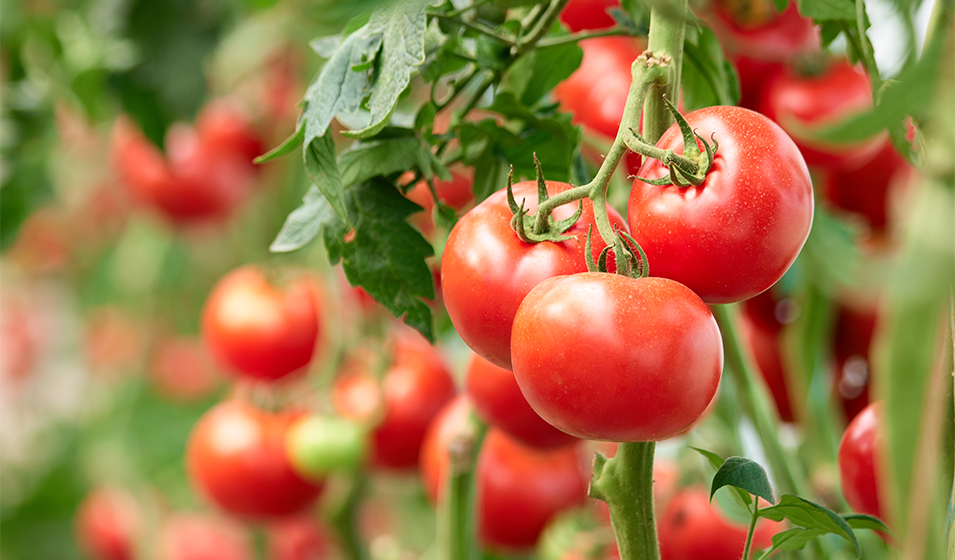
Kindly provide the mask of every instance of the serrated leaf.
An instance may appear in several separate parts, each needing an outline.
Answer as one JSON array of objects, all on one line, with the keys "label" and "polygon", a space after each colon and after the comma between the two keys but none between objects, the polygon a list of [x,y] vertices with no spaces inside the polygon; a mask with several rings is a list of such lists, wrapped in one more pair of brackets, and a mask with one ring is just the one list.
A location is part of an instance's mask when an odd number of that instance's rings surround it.
[{"label": "serrated leaf", "polygon": [[338,159],[338,165],[341,172],[341,181],[346,187],[362,182],[379,175],[384,175],[409,170],[416,166],[423,148],[420,140],[414,137],[406,137],[386,140],[378,140],[365,143],[359,143],[341,154]]},{"label": "serrated leaf", "polygon": [[860,545],[850,525],[839,515],[825,507],[796,496],[786,494],[781,496],[779,504],[760,510],[760,516],[779,521],[785,519],[798,526],[808,529],[816,529],[838,535],[853,544],[858,558],[861,553]]},{"label": "serrated leaf", "polygon": [[360,285],[375,299],[397,317],[404,316],[406,323],[415,328],[430,340],[434,340],[431,309],[421,298],[434,299],[433,278],[425,259],[433,254],[433,249],[417,230],[405,221],[408,215],[420,211],[421,207],[403,197],[391,183],[380,180],[371,180],[356,185],[346,191],[347,209],[355,228],[340,223],[324,227],[324,238],[330,261],[334,263],[341,261],[347,278],[352,285]]},{"label": "serrated leaf", "polygon": [[812,529],[794,528],[775,534],[772,538],[773,546],[778,549],[785,550],[801,550],[808,542],[817,538],[822,535],[826,534],[826,531],[819,529]]},{"label": "serrated leaf", "polygon": [[344,39],[328,60],[305,93],[305,132],[304,141],[306,145],[310,145],[313,139],[323,136],[335,115],[341,112],[352,113],[357,111],[366,95],[370,79],[370,72],[356,72],[351,69],[370,59],[378,50],[381,45],[381,35],[366,36],[361,32],[356,32]]},{"label": "serrated leaf", "polygon": [[370,37],[381,36],[382,48],[377,60],[378,66],[368,105],[371,115],[371,120],[368,126],[361,130],[344,133],[347,137],[358,138],[369,138],[386,126],[397,104],[400,95],[408,85],[412,74],[425,60],[424,39],[427,21],[425,10],[429,0],[400,0],[385,8],[376,10],[372,15],[364,34]]},{"label": "serrated leaf", "polygon": [[817,21],[836,20],[855,21],[855,4],[850,0],[797,0],[798,10],[800,15]]},{"label": "serrated leaf", "polygon": [[312,140],[304,149],[304,160],[307,173],[318,189],[327,200],[331,207],[343,222],[350,224],[346,210],[344,199],[344,188],[335,155],[335,146],[329,129],[325,134]]},{"label": "serrated leaf", "polygon": [[295,132],[280,145],[264,154],[255,158],[253,163],[260,164],[275,160],[291,153],[303,143],[305,132],[304,128],[300,123]]},{"label": "serrated leaf", "polygon": [[294,251],[304,246],[317,236],[326,223],[332,223],[338,219],[327,200],[316,186],[312,185],[303,197],[304,203],[289,214],[282,228],[269,248],[270,252],[278,253]]},{"label": "serrated leaf", "polygon": [[891,533],[891,529],[886,524],[876,517],[864,514],[853,513],[849,514],[843,514],[842,517],[851,528],[856,529],[865,529],[887,533]]},{"label": "serrated leaf", "polygon": [[583,57],[583,50],[575,43],[568,43],[552,47],[535,49],[529,57],[527,81],[520,96],[521,103],[526,106],[533,106],[559,83],[571,75],[579,66]]},{"label": "serrated leaf", "polygon": [[720,487],[731,486],[744,490],[755,496],[761,497],[770,503],[775,503],[772,490],[766,471],[757,463],[744,457],[729,457],[723,463],[715,474],[712,482],[710,494],[711,498]]},{"label": "serrated leaf", "polygon": [[690,446],[690,450],[691,449],[697,452],[703,456],[713,468],[714,470],[718,471],[722,466],[724,462],[723,458],[717,454],[700,448]]}]

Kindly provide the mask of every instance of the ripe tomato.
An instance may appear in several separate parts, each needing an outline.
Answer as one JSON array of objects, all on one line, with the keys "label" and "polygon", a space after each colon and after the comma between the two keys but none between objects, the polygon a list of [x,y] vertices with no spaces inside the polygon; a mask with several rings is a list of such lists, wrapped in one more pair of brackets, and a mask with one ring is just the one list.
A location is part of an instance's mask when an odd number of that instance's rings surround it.
[{"label": "ripe tomato", "polygon": [[261,270],[251,266],[243,266],[227,274],[214,286],[203,308],[201,322],[203,339],[214,356],[234,371],[242,375],[267,380],[275,380],[301,369],[311,362],[322,327],[316,291],[307,279],[299,280],[281,291],[270,284]]},{"label": "ripe tomato", "polygon": [[875,309],[857,309],[839,305],[837,312],[833,334],[833,347],[835,392],[845,414],[846,422],[850,421],[869,405],[870,370],[869,356],[871,343],[878,317]]},{"label": "ripe tomato", "polygon": [[322,560],[331,557],[331,551],[330,539],[326,532],[316,520],[305,517],[294,517],[276,521],[269,526],[267,530],[269,545],[269,560]]},{"label": "ripe tomato", "polygon": [[[462,217],[451,231],[442,257],[441,276],[442,292],[449,315],[458,333],[471,349],[494,364],[509,369],[511,364],[510,351],[511,328],[519,303],[534,286],[549,277],[587,271],[584,252],[587,230],[593,225],[593,253],[596,258],[605,245],[596,230],[591,202],[585,199],[582,216],[565,234],[575,238],[559,243],[544,242],[533,244],[522,242],[511,228],[511,215],[505,191],[501,190],[489,197]],[[525,208],[535,212],[537,205],[537,182],[528,181],[512,185],[518,205],[524,200]],[[574,203],[559,207],[554,213],[556,219],[572,216],[578,206]],[[552,194],[571,188],[567,183],[547,182],[548,191]],[[616,210],[608,207],[611,223],[620,228],[627,228]]]},{"label": "ripe tomato", "polygon": [[608,11],[608,8],[619,7],[619,0],[570,0],[558,18],[573,32],[585,30],[598,30],[612,27],[616,25],[615,21]]},{"label": "ripe tomato", "polygon": [[196,130],[202,144],[212,152],[224,156],[237,158],[244,163],[251,169],[258,169],[252,161],[258,156],[265,152],[262,140],[240,108],[228,100],[220,99],[211,101],[205,105],[196,118]]},{"label": "ripe tomato", "polygon": [[872,94],[870,82],[864,72],[844,59],[839,59],[831,63],[822,73],[807,76],[798,74],[795,69],[789,68],[767,79],[758,107],[759,111],[779,124],[794,140],[805,158],[806,163],[830,169],[843,169],[857,166],[871,159],[883,145],[885,134],[880,134],[859,142],[837,145],[812,139],[811,135],[816,131],[844,120],[854,114],[862,112],[872,107]]},{"label": "ripe tomato", "polygon": [[845,431],[839,447],[838,461],[842,490],[847,503],[856,511],[882,518],[882,513],[879,486],[879,477],[881,469],[881,451],[883,444],[883,434],[881,424],[881,402],[877,401],[868,406],[854,418]]},{"label": "ripe tomato", "polygon": [[513,373],[509,370],[496,366],[474,353],[468,365],[466,376],[466,390],[483,420],[505,432],[525,445],[542,448],[559,447],[574,443],[578,439],[555,428],[542,419],[531,407],[522,394]]},{"label": "ripe tomato", "polygon": [[[630,66],[645,48],[645,42],[631,37],[611,36],[587,39],[578,43],[584,53],[581,64],[573,74],[554,88],[553,94],[563,110],[574,114],[574,124],[581,124],[588,132],[605,137],[609,140],[614,139],[620,126],[632,78]],[[626,158],[629,173],[635,173],[641,162],[641,155],[628,151]],[[641,123],[630,123],[638,131]],[[599,83],[600,87],[593,86]]]},{"label": "ripe tomato", "polygon": [[782,324],[776,317],[775,312],[777,304],[770,291],[766,291],[744,302],[741,328],[743,339],[753,352],[757,365],[771,393],[781,420],[785,422],[794,422],[795,420],[786,373],[781,354],[781,344]]},{"label": "ripe tomato", "polygon": [[190,513],[178,513],[165,520],[162,526],[159,538],[159,560],[252,560],[254,556],[251,540],[245,530],[235,522],[222,518]]},{"label": "ripe tomato", "polygon": [[293,413],[271,414],[239,401],[227,401],[217,405],[202,416],[193,429],[187,448],[186,458],[188,475],[194,486],[205,496],[225,510],[235,515],[252,518],[280,517],[299,512],[313,503],[322,491],[322,484],[306,481],[296,474],[287,458],[285,442],[287,429],[301,415]]},{"label": "ripe tomato", "polygon": [[[451,181],[444,181],[434,178],[434,186],[440,200],[455,210],[462,210],[473,202],[474,198],[472,190],[473,176],[471,172],[454,170]],[[407,193],[407,198],[422,207],[422,211],[414,214],[411,219],[411,223],[417,227],[425,236],[430,236],[434,230],[434,224],[432,215],[434,207],[433,197],[426,182],[421,181]]]},{"label": "ripe tomato", "polygon": [[417,467],[422,443],[428,427],[440,409],[455,396],[457,390],[453,379],[436,349],[417,333],[405,328],[396,330],[393,342],[393,361],[380,382],[365,367],[350,371],[336,379],[332,392],[333,405],[343,417],[375,424],[371,434],[371,461],[374,466],[387,469],[413,469]]},{"label": "ripe tomato", "polygon": [[[581,457],[574,446],[546,451],[525,446],[492,427],[486,435],[478,462],[476,476],[479,532],[486,548],[510,551],[526,549],[534,545],[547,522],[561,511],[582,503],[586,497],[587,480]],[[422,450],[421,475],[426,490],[433,503],[440,501],[448,466],[447,448],[452,439],[463,427],[472,408],[466,397],[459,397],[443,409],[429,430]]]},{"label": "ripe tomato", "polygon": [[188,402],[197,400],[210,396],[221,383],[221,375],[216,369],[206,347],[197,337],[177,336],[167,338],[159,342],[154,350],[149,371],[151,381],[160,393],[176,401]]},{"label": "ripe tomato", "polygon": [[[655,186],[634,180],[628,206],[628,218],[632,235],[647,253],[651,275],[673,279],[691,288],[707,303],[726,303],[745,300],[769,288],[783,275],[797,257],[809,234],[813,215],[813,193],[808,169],[797,147],[781,128],[757,113],[737,107],[716,106],[695,111],[685,116],[690,127],[705,139],[714,135],[720,145],[711,168],[701,186]],[[656,147],[682,153],[683,139],[675,123],[664,134]],[[652,180],[669,174],[660,161],[647,158],[638,175]]]},{"label": "ripe tomato", "polygon": [[526,399],[542,418],[563,431],[581,438],[615,441],[657,441],[685,432],[703,413],[716,394],[723,363],[722,343],[715,319],[700,298],[682,284],[661,278],[633,279],[614,274],[590,272],[547,279],[529,293],[518,310],[513,326],[512,349],[515,376]]},{"label": "ripe tomato", "polygon": [[[748,526],[734,523],[725,518],[715,505],[710,503],[708,492],[702,488],[690,488],[679,493],[670,502],[659,522],[658,531],[661,560],[739,560],[744,549],[748,531]],[[783,528],[784,523],[761,518],[757,523],[751,547],[755,550],[768,549],[772,544],[772,536]]]},{"label": "ripe tomato", "polygon": [[77,539],[82,550],[94,560],[131,560],[135,557],[136,545],[139,530],[140,514],[139,508],[134,497],[124,490],[111,487],[96,487],[88,494],[80,505],[76,515],[75,528]]}]

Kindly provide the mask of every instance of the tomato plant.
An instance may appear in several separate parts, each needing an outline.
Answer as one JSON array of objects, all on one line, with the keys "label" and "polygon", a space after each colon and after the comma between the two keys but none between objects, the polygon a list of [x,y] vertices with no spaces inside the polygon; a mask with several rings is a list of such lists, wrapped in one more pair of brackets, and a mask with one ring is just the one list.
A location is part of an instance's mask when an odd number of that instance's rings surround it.
[{"label": "tomato plant", "polygon": [[637,442],[661,440],[683,433],[698,419],[715,396],[723,365],[723,349],[717,324],[701,299],[683,285],[663,278],[631,279],[608,273],[583,273],[550,279],[538,285],[522,302],[514,322],[512,341],[515,378],[528,402],[543,419],[569,434],[588,439]]},{"label": "tomato plant", "polygon": [[839,447],[838,462],[843,495],[853,510],[878,517],[882,516],[882,501],[880,487],[880,480],[882,465],[883,428],[881,422],[881,402],[874,402],[862,410],[850,423],[843,436]]},{"label": "tomato plant", "polygon": [[[745,300],[767,290],[786,272],[806,242],[813,219],[812,185],[806,165],[796,146],[783,130],[758,113],[736,107],[709,107],[687,114],[686,121],[701,138],[712,138],[719,144],[712,165],[699,186],[655,185],[636,180],[631,191],[628,207],[628,219],[632,235],[647,253],[651,275],[673,279],[689,287],[708,303],[724,303]],[[667,170],[659,160],[647,159],[637,175],[655,180],[667,175]],[[681,132],[674,124],[656,145],[660,148],[681,152]]]},{"label": "tomato plant", "polygon": [[293,413],[271,414],[239,401],[225,401],[206,412],[193,429],[186,452],[187,472],[197,490],[215,504],[234,515],[251,518],[265,518],[286,516],[300,511],[314,503],[323,488],[322,482],[305,481],[294,471],[286,453],[286,435],[289,428],[301,415]]},{"label": "tomato plant", "polygon": [[[442,291],[448,313],[458,333],[471,349],[495,365],[510,368],[511,325],[520,302],[535,285],[552,276],[582,272],[587,269],[584,252],[586,234],[594,221],[592,205],[585,200],[582,215],[566,234],[573,238],[559,243],[524,243],[511,228],[511,212],[508,206],[506,193],[502,190],[489,197],[462,217],[451,231],[442,259],[441,275]],[[515,199],[529,210],[536,209],[536,182],[523,182],[512,185]],[[572,216],[576,208],[566,205],[555,210],[555,219],[563,219]],[[571,188],[568,184],[548,182],[548,193],[554,194]],[[610,208],[611,222],[620,227],[625,227],[622,219]],[[604,244],[597,238],[593,244],[594,256],[598,255]]]},{"label": "tomato plant", "polygon": [[322,330],[319,305],[314,287],[305,278],[289,285],[285,290],[276,289],[260,270],[249,265],[232,271],[220,280],[209,295],[202,312],[202,337],[212,354],[232,370],[242,375],[267,380],[275,380],[302,369],[311,362]]}]

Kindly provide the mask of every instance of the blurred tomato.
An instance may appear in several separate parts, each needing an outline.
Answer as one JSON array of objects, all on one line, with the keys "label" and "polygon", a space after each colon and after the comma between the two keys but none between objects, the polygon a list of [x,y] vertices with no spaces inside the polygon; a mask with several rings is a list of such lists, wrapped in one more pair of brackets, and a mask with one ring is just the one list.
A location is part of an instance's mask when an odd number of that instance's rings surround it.
[{"label": "blurred tomato", "polygon": [[134,497],[123,489],[106,486],[100,486],[93,489],[84,499],[80,505],[76,515],[75,524],[76,535],[81,548],[92,560],[131,560],[136,557],[136,543],[140,527],[140,514],[139,507]]},{"label": "blurred tomato", "polygon": [[267,530],[269,546],[269,560],[324,560],[331,557],[331,551],[330,538],[317,520],[306,517],[292,517],[271,523]]},{"label": "blurred tomato", "polygon": [[222,379],[202,341],[195,337],[183,336],[173,336],[161,340],[154,349],[149,370],[150,380],[160,393],[174,400],[186,402],[202,399],[212,394],[221,383]]},{"label": "blurred tomato", "polygon": [[235,103],[224,99],[213,100],[206,104],[197,116],[195,128],[200,142],[204,147],[220,157],[234,157],[245,163],[249,169],[257,169],[252,160],[263,154],[265,150],[261,139],[247,118]]},{"label": "blurred tomato", "polygon": [[115,306],[105,306],[93,310],[88,321],[86,332],[86,356],[93,373],[104,378],[117,378],[136,372],[143,356],[145,342],[141,327],[133,318]]},{"label": "blurred tomato", "polygon": [[771,393],[781,420],[785,422],[794,422],[795,418],[784,364],[781,353],[781,339],[783,324],[777,317],[777,310],[780,304],[773,296],[770,290],[768,290],[744,302],[742,318],[740,323],[743,339],[753,352],[759,370]]},{"label": "blurred tomato", "polygon": [[558,18],[573,32],[588,30],[598,30],[612,27],[616,25],[615,21],[608,11],[611,8],[619,8],[620,4],[619,0],[570,0]]},{"label": "blurred tomato", "polygon": [[869,403],[870,371],[870,348],[878,317],[875,309],[858,309],[845,306],[838,306],[836,314],[836,319],[833,335],[834,378],[837,398],[843,409],[847,423],[859,414]]},{"label": "blurred tomato", "polygon": [[[439,199],[454,210],[463,210],[475,200],[472,191],[473,173],[470,167],[460,169],[452,169],[452,177],[450,181],[443,181],[437,178],[433,179],[434,187]],[[426,181],[419,181],[407,194],[407,198],[422,207],[422,211],[416,213],[409,219],[426,237],[430,236],[434,231],[433,213],[434,209],[434,200]]]},{"label": "blurred tomato", "polygon": [[881,402],[877,401],[862,410],[848,426],[840,443],[838,461],[842,489],[847,503],[857,512],[881,517],[882,513],[879,486],[879,477],[881,461],[880,456],[884,438],[881,424],[882,412]]},{"label": "blurred tomato", "polygon": [[217,517],[187,513],[177,513],[165,520],[161,528],[159,543],[159,560],[253,560],[255,556],[249,535],[241,526],[232,521]]},{"label": "blurred tomato", "polygon": [[0,376],[6,380],[24,380],[34,368],[37,362],[38,341],[34,332],[32,312],[24,302],[15,299],[11,296],[4,294],[0,304]]}]

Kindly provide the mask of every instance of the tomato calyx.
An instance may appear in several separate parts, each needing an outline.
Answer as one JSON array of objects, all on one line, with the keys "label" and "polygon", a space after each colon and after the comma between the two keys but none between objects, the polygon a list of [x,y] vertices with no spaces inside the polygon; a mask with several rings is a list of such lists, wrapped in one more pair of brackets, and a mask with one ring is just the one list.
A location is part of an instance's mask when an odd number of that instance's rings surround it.
[{"label": "tomato calyx", "polygon": [[664,97],[664,102],[681,130],[684,142],[684,154],[678,154],[672,149],[661,149],[651,145],[631,127],[629,135],[623,140],[629,149],[644,156],[659,160],[669,169],[669,175],[655,180],[637,177],[642,182],[656,186],[673,185],[684,187],[702,185],[712,164],[719,145],[714,136],[710,139],[712,144],[692,130],[686,120],[672,103]]},{"label": "tomato calyx", "polygon": [[[506,192],[508,205],[513,215],[511,222],[511,227],[522,241],[529,243],[536,243],[545,241],[560,242],[571,240],[575,237],[563,235],[578,221],[583,211],[583,204],[581,200],[575,213],[567,218],[557,221],[550,212],[538,212],[533,215],[524,208],[524,200],[518,205],[513,193],[513,167],[511,167],[507,180]],[[535,153],[534,158],[538,191],[538,207],[542,206],[550,197],[548,192],[541,165]]]},{"label": "tomato calyx", "polygon": [[649,277],[649,262],[646,254],[638,242],[627,232],[614,226],[615,240],[613,245],[607,245],[601,252],[595,262],[592,252],[592,233],[593,225],[588,230],[585,243],[585,252],[588,271],[593,272],[608,272],[608,256],[612,250],[615,256],[616,273],[635,279]]}]

